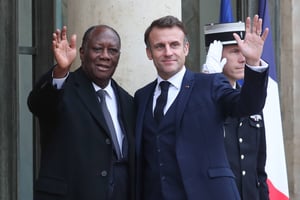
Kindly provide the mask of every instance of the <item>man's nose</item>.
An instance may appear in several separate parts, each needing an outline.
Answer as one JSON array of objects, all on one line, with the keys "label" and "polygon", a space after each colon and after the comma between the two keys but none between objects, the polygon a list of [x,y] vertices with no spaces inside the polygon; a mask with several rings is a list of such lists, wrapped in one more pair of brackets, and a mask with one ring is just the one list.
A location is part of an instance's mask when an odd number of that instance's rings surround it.
[{"label": "man's nose", "polygon": [[166,45],[165,50],[165,54],[168,55],[172,55],[173,53],[172,48],[168,45]]}]

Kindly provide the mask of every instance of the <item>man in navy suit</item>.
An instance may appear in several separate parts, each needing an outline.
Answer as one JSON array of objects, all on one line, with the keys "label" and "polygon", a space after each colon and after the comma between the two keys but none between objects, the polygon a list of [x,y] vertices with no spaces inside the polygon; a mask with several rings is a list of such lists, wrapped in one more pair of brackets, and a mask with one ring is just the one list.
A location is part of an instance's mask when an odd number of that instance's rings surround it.
[{"label": "man in navy suit", "polygon": [[[67,39],[67,30],[64,26],[62,31],[58,30],[53,34],[53,50],[57,64],[47,73],[42,77],[31,92],[28,99],[28,105],[31,111],[39,119],[41,138],[41,161],[39,175],[35,185],[34,200],[56,200],[60,199],[79,200],[134,200],[134,152],[133,139],[135,123],[135,115],[133,98],[112,79],[120,58],[121,41],[118,33],[112,28],[106,25],[97,25],[90,28],[85,32],[80,49],[81,66],[74,72],[70,72],[70,67],[76,56],[76,35],[71,36],[70,44]],[[105,97],[97,96],[99,89]],[[109,112],[103,112],[104,106],[108,108]],[[110,114],[111,120],[105,120]],[[108,121],[113,123],[110,127]],[[100,101],[106,103],[100,105]]]},{"label": "man in navy suit", "polygon": [[[245,39],[241,39],[237,32],[230,36],[236,40],[246,60],[244,85],[241,91],[234,90],[223,74],[211,74],[193,73],[185,67],[185,58],[190,50],[186,31],[182,22],[173,16],[166,16],[153,21],[146,31],[144,36],[147,56],[155,65],[158,75],[157,79],[136,92],[135,97],[137,109],[136,143],[137,173],[137,199],[142,200],[197,200],[201,199],[208,200],[229,200],[240,199],[232,171],[228,163],[224,146],[223,123],[226,116],[234,116],[239,117],[253,114],[261,111],[265,103],[268,74],[268,66],[260,58],[264,42],[268,33],[268,28],[261,34],[261,28],[262,20],[257,15],[253,18],[253,22],[251,26],[251,19],[247,18]],[[157,108],[165,104],[161,118]],[[168,99],[163,104],[163,99]],[[168,86],[165,90],[164,85]]]}]

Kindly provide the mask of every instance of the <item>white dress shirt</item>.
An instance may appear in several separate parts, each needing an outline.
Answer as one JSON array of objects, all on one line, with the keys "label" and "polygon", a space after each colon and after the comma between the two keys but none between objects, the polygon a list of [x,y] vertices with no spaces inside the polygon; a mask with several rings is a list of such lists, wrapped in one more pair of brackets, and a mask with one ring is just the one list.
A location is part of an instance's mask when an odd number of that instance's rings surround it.
[{"label": "white dress shirt", "polygon": [[[164,108],[164,114],[165,114],[172,104],[176,98],[180,91],[184,74],[185,74],[186,70],[185,65],[181,70],[169,79],[167,80],[166,81],[170,82],[170,86],[169,86],[167,102],[165,107]],[[152,110],[154,113],[155,104],[156,106],[156,101],[161,92],[159,85],[161,81],[165,81],[160,77],[158,75],[157,80],[157,84],[154,92],[153,99],[153,105]]]},{"label": "white dress shirt", "polygon": [[[107,87],[105,88],[100,88],[99,86],[92,82],[95,92],[101,89],[104,89],[106,92],[106,100],[107,106],[112,118],[114,126],[117,136],[118,143],[122,154],[122,142],[124,138],[124,135],[121,128],[120,124],[118,120],[118,113],[116,97],[113,89],[111,85],[111,81],[109,81],[109,83]],[[58,89],[61,89],[65,81],[69,74],[62,78],[53,78],[52,84]],[[98,96],[98,98],[100,102],[100,98]]]},{"label": "white dress shirt", "polygon": [[[105,90],[106,92],[106,101],[107,107],[109,111],[114,124],[114,126],[116,133],[118,141],[118,143],[122,154],[122,142],[124,138],[124,135],[121,128],[120,124],[118,120],[118,113],[116,97],[113,89],[111,85],[111,81],[109,81],[109,83],[106,88],[101,88],[97,85],[94,82],[93,84],[95,91],[95,92],[101,89]],[[98,96],[98,98],[100,102],[100,98]]]}]

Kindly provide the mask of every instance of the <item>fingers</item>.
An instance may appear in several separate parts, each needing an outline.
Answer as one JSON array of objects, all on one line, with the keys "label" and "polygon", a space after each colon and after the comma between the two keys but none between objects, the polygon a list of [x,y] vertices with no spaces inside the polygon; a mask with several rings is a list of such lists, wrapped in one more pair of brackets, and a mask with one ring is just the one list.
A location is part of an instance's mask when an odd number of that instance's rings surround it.
[{"label": "fingers", "polygon": [[59,29],[57,29],[54,34],[56,35],[56,41],[59,43],[61,40],[61,30]]},{"label": "fingers", "polygon": [[76,41],[77,35],[75,34],[71,36],[70,43],[70,48],[75,49],[76,49]]},{"label": "fingers", "polygon": [[61,39],[63,40],[67,40],[67,27],[65,26],[63,26],[61,34]]},{"label": "fingers", "polygon": [[258,15],[254,15],[252,24],[253,23],[251,27],[251,18],[249,17],[247,17],[246,22],[246,27],[245,29],[246,33],[252,33],[260,36],[262,32],[262,20]]},{"label": "fingers", "polygon": [[211,42],[209,47],[207,55],[214,59],[218,62],[220,62],[222,54],[223,45],[222,45],[221,41],[213,40],[215,41]]},{"label": "fingers", "polygon": [[249,17],[247,17],[246,20],[245,30],[246,34],[249,33],[251,33],[251,18]]},{"label": "fingers", "polygon": [[209,49],[208,51],[214,53],[216,51],[222,51],[223,46],[221,41],[214,40],[211,44],[210,42]]},{"label": "fingers", "polygon": [[266,28],[263,33],[261,37],[262,40],[265,41],[267,37],[269,32],[269,28]]},{"label": "fingers", "polygon": [[263,33],[262,35],[262,24],[263,20],[261,18],[260,19],[258,15],[255,15],[253,19],[252,33],[258,35],[256,36],[260,36],[263,41],[265,41],[267,37],[269,32],[269,28],[266,28]]},{"label": "fingers", "polygon": [[52,42],[52,48],[54,51],[55,47],[56,49],[57,43],[54,39]]},{"label": "fingers", "polygon": [[209,46],[208,52],[208,56],[209,55],[213,54],[215,50],[214,49],[214,45],[216,41],[215,39],[213,43],[212,41]]},{"label": "fingers", "polygon": [[256,25],[256,34],[260,36],[262,32],[262,19],[260,18],[259,17],[258,22]]},{"label": "fingers", "polygon": [[61,32],[58,28],[52,35],[53,39],[52,40],[52,45],[53,49],[57,48],[60,41],[60,38]]},{"label": "fingers", "polygon": [[257,16],[259,15],[255,15],[253,19],[253,23],[252,32],[258,34],[256,35],[260,36],[262,32],[262,19]]},{"label": "fingers", "polygon": [[52,44],[53,50],[58,47],[58,45],[60,41],[59,37],[60,39],[60,31],[58,28],[54,34],[53,32],[53,37]]},{"label": "fingers", "polygon": [[[259,27],[259,21],[258,23],[259,20],[258,15],[255,15],[253,18],[252,33],[254,33],[258,34],[259,33],[259,29],[258,31],[259,28],[258,25]],[[260,30],[261,32],[261,27]]]},{"label": "fingers", "polygon": [[218,40],[217,42],[215,39],[214,43],[217,49],[221,49],[221,52],[223,47],[223,46],[221,41]]},{"label": "fingers", "polygon": [[53,34],[53,41],[57,41],[55,42],[60,43],[62,39],[63,40],[67,40],[67,27],[65,26],[63,26],[62,30],[58,29],[56,29],[56,30]]},{"label": "fingers", "polygon": [[[53,49],[58,48],[59,48],[61,42],[63,41],[67,41],[67,28],[66,26],[62,26],[64,27],[60,30],[61,29],[56,29],[55,33],[54,31],[52,38],[53,36],[52,45]],[[76,36],[73,35],[71,39],[72,41],[71,40],[71,45],[72,47],[76,47]]]}]

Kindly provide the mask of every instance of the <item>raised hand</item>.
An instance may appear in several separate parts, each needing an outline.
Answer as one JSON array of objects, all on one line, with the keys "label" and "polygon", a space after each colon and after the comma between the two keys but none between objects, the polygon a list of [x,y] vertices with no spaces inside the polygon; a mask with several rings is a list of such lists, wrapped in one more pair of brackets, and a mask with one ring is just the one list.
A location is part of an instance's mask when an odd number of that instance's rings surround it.
[{"label": "raised hand", "polygon": [[53,71],[53,77],[56,78],[61,78],[65,76],[69,71],[72,64],[76,57],[76,36],[77,35],[73,34],[70,39],[70,43],[68,42],[67,37],[67,28],[68,27],[64,26],[61,31],[58,28],[53,34],[52,46],[54,54],[55,59],[57,63]]},{"label": "raised hand", "polygon": [[234,38],[235,38],[242,53],[245,57],[246,59],[246,63],[251,66],[259,66],[260,64],[260,59],[262,54],[264,43],[267,37],[269,30],[267,27],[262,34],[262,19],[257,16],[259,15],[255,15],[253,19],[252,27],[251,25],[251,21],[250,17],[247,17],[246,21],[245,34],[246,34],[244,40],[241,40],[241,39],[238,34],[234,33]]},{"label": "raised hand", "polygon": [[220,59],[222,58],[222,54],[223,46],[221,42],[222,41],[218,41],[214,40],[215,41],[210,44],[206,58],[206,61],[202,68],[202,72],[207,73],[222,73],[224,65],[226,64],[227,60],[226,58]]}]

